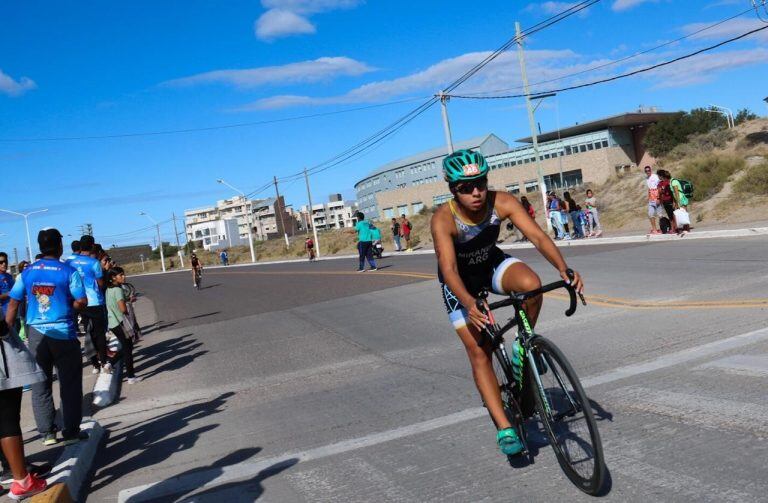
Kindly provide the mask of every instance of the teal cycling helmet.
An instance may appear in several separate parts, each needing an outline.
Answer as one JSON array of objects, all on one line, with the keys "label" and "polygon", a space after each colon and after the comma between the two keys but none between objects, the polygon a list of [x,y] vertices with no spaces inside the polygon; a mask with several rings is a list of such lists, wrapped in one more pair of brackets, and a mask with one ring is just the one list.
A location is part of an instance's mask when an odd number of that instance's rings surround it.
[{"label": "teal cycling helmet", "polygon": [[487,162],[481,153],[467,149],[462,149],[454,152],[443,159],[443,171],[445,180],[450,183],[477,179],[487,176],[489,169]]}]

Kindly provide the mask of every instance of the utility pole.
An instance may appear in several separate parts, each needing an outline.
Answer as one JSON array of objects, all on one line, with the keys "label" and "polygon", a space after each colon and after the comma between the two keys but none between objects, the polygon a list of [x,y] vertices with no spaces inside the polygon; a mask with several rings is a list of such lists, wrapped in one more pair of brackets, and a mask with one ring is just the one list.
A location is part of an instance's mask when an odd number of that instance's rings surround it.
[{"label": "utility pole", "polygon": [[286,248],[289,248],[290,245],[287,233],[285,228],[283,214],[283,208],[280,207],[280,196],[278,188],[278,184],[277,177],[273,176],[276,193],[276,211],[280,210],[279,211],[280,222],[284,235],[285,242],[286,244]]},{"label": "utility pole", "polygon": [[160,224],[145,212],[141,211],[139,214],[145,216],[155,225],[157,233],[157,240],[160,254],[161,266],[163,272],[166,272],[163,247],[162,240],[160,232]]},{"label": "utility pole", "polygon": [[176,239],[177,247],[177,252],[180,262],[180,267],[184,267],[183,255],[182,250],[180,245],[179,236],[177,229],[176,222],[175,211],[172,214],[174,233]]},{"label": "utility pole", "polygon": [[16,247],[14,247],[13,250],[14,256],[14,260],[17,267],[17,272],[18,270],[18,266],[19,262],[18,251]]},{"label": "utility pole", "polygon": [[[516,40],[518,48],[518,57],[521,69],[521,77],[523,82],[527,111],[532,138],[532,141],[537,169],[539,185],[546,215],[547,201],[547,191],[540,158],[538,146],[538,139],[533,110],[531,105],[530,92],[526,70],[520,23],[515,22]],[[552,229],[552,225],[549,218],[546,218],[547,228],[550,233]]]},{"label": "utility pole", "polygon": [[441,90],[438,94],[441,104],[442,117],[443,121],[444,132],[449,155],[454,152],[454,148],[452,140],[452,136],[450,126],[447,110],[447,103],[451,97],[446,94]]},{"label": "utility pole", "polygon": [[317,258],[320,258],[320,247],[318,239],[316,227],[314,223],[313,216],[313,211],[311,194],[309,181],[308,174],[305,167],[304,173],[307,191],[309,208],[309,225],[311,225],[313,233],[316,251]]}]

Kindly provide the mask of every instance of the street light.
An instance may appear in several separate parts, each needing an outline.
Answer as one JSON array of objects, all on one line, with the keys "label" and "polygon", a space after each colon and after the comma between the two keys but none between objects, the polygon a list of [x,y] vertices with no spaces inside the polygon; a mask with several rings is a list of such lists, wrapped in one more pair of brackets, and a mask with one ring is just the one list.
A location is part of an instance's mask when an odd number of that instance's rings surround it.
[{"label": "street light", "polygon": [[712,110],[711,111],[723,114],[726,118],[727,123],[729,128],[735,127],[735,123],[732,112],[731,110],[725,107],[720,106],[711,104],[710,106]]},{"label": "street light", "polygon": [[256,256],[254,247],[253,243],[252,232],[251,211],[252,213],[251,203],[248,199],[244,192],[231,185],[222,179],[217,179],[216,182],[222,184],[241,194],[241,195],[246,201],[246,220],[248,228],[248,238],[251,256],[252,263],[256,263]]},{"label": "street light", "polygon": [[139,214],[148,218],[156,227],[157,234],[160,253],[161,263],[162,272],[166,272],[166,269],[164,259],[163,245],[160,233],[159,223],[156,221],[149,215],[145,212],[141,211]]},{"label": "street light", "polygon": [[47,212],[49,209],[44,209],[32,211],[27,213],[23,213],[5,209],[0,209],[0,211],[12,214],[23,217],[25,221],[26,233],[27,241],[28,261],[32,262],[31,248],[32,250],[31,244],[29,227],[28,222],[28,217],[33,214],[38,213]]}]

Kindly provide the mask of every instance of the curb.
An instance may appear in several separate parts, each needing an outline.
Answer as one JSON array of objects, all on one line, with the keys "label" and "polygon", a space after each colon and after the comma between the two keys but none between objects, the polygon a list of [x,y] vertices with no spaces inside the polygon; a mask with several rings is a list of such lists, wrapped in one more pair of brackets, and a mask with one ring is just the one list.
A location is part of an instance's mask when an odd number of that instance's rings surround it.
[{"label": "curb", "polygon": [[[752,227],[750,228],[691,232],[682,238],[674,234],[644,235],[636,235],[613,237],[604,237],[584,239],[571,241],[555,241],[556,246],[561,247],[631,243],[648,243],[687,240],[748,237],[768,235],[768,227]],[[306,263],[307,259],[303,258],[251,263],[233,264],[228,266],[214,265],[205,267],[205,269],[226,269],[239,267],[272,265],[296,263]],[[384,257],[389,258],[397,256],[419,255],[434,254],[434,249],[426,249],[409,252],[387,252]],[[316,260],[319,262],[333,260],[358,259],[358,254],[324,256]],[[533,248],[533,244],[527,243],[499,244],[500,249],[516,249]],[[183,272],[189,273],[189,269],[180,269],[173,271],[144,273],[131,275],[131,277],[150,276]]]},{"label": "curb", "polygon": [[70,503],[74,501],[80,501],[80,493],[86,484],[97,453],[105,432],[99,423],[92,419],[87,419],[81,425],[81,431],[87,432],[89,436],[87,441],[71,445],[66,447],[56,462],[51,475],[47,477],[49,488],[44,492],[34,496],[29,501],[33,503]]},{"label": "curb", "polygon": [[113,403],[116,397],[121,376],[122,362],[120,361],[114,366],[112,374],[99,374],[93,389],[93,405],[97,407],[105,407]]}]

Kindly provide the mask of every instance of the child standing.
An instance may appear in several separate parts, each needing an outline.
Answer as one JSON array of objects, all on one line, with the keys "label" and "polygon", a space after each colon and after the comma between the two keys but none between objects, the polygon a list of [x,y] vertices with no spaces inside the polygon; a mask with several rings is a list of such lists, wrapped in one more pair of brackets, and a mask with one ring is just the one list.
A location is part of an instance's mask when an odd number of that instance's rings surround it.
[{"label": "child standing", "polygon": [[131,385],[141,380],[134,375],[133,356],[133,339],[127,335],[123,327],[123,321],[127,312],[127,307],[122,286],[125,281],[125,275],[124,270],[120,267],[114,267],[109,270],[107,275],[108,285],[106,292],[106,302],[108,314],[108,327],[115,335],[119,341],[122,347],[122,357],[124,362],[127,381]]}]

